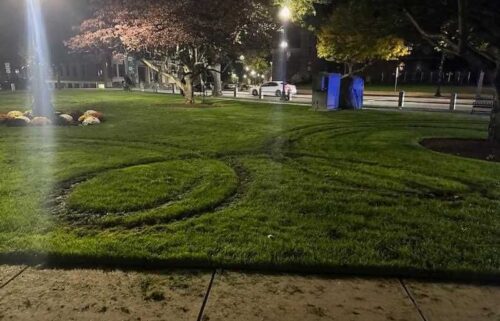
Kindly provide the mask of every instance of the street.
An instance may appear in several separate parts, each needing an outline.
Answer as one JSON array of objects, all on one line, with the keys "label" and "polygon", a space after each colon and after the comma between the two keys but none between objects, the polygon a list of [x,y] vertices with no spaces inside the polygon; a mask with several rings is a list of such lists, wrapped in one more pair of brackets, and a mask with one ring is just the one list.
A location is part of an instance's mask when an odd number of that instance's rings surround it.
[{"label": "street", "polygon": [[[403,109],[430,111],[450,111],[450,97],[434,97],[430,95],[408,93],[405,99]],[[398,108],[398,93],[384,92],[366,92],[364,98],[364,107],[370,107]],[[238,92],[235,97],[234,91],[223,90],[223,98],[235,98],[242,101],[257,101],[279,103],[283,103],[279,97],[265,96],[261,99],[257,96],[254,96],[248,92]],[[473,98],[470,96],[459,97],[456,106],[455,111],[469,113],[472,111]],[[300,93],[293,96],[287,104],[306,105],[310,105],[312,100],[312,94]],[[167,94],[172,94],[172,90],[159,90],[158,93]],[[195,96],[201,96],[202,92],[196,92]],[[207,97],[211,97],[211,92],[207,92]],[[152,92],[152,90],[145,89],[146,92]]]}]

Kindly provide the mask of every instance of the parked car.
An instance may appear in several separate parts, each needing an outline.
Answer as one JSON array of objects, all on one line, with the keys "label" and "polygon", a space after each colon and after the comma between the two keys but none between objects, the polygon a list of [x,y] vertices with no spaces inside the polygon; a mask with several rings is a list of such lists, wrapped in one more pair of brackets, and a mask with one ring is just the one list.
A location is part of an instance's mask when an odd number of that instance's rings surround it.
[{"label": "parked car", "polygon": [[[283,86],[283,82],[281,81],[273,81],[265,83],[259,87],[253,87],[250,89],[250,93],[254,96],[258,96],[259,94],[259,90],[262,90],[262,94],[265,96],[273,96],[280,97],[282,94]],[[297,89],[295,85],[290,85],[292,84],[285,83],[285,92],[293,95],[297,94]]]}]

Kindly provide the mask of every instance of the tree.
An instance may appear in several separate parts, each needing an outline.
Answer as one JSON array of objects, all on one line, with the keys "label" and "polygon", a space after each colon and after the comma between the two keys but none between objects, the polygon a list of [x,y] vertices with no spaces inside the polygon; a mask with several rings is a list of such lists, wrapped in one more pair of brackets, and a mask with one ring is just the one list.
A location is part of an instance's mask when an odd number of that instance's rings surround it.
[{"label": "tree", "polygon": [[267,78],[271,73],[271,65],[269,57],[264,57],[266,56],[262,53],[260,54],[256,54],[252,56],[249,56],[246,60],[246,66],[257,73],[257,74],[261,74],[265,76]]},{"label": "tree", "polygon": [[250,44],[259,45],[263,39],[270,39],[270,32],[275,28],[267,11],[271,9],[267,0],[240,1],[236,0],[206,0],[201,3],[194,0],[93,0],[93,16],[82,23],[79,34],[68,41],[69,48],[76,51],[94,51],[111,50],[116,53],[124,53],[138,57],[143,63],[166,77],[183,91],[187,103],[194,103],[193,81],[207,71],[220,74],[220,63],[231,52]]},{"label": "tree", "polygon": [[489,129],[489,139],[500,143],[500,108],[499,104],[500,84],[500,7],[496,1],[484,0],[452,0],[439,2],[427,0],[401,1],[399,6],[407,20],[421,36],[426,41],[442,50],[445,54],[464,58],[470,65],[486,72],[496,91],[496,103],[492,111]]},{"label": "tree", "polygon": [[[362,70],[377,60],[395,60],[401,57],[409,54],[410,50],[403,39],[394,34],[392,27],[393,25],[391,16],[386,16],[363,3],[358,1],[347,1],[336,6],[328,18],[319,29],[317,49],[320,58],[345,64],[348,68],[348,73],[343,77],[347,77]],[[358,65],[358,69],[353,69]]]},{"label": "tree", "polygon": [[[282,7],[286,6],[289,7],[292,14],[292,20],[297,23],[310,28],[310,29],[314,29],[318,21],[317,16],[321,16],[322,10],[329,7],[334,1],[332,0],[275,0],[275,5]],[[312,20],[309,18],[313,18]]]}]

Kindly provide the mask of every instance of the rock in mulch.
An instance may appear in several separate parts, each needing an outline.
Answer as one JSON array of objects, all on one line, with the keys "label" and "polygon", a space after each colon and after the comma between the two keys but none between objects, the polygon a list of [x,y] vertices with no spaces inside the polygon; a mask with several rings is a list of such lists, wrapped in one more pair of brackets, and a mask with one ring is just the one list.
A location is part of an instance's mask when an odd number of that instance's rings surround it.
[{"label": "rock in mulch", "polygon": [[20,117],[12,118],[8,118],[6,122],[7,126],[10,127],[24,127],[29,125],[31,121],[30,119],[24,116],[18,116]]},{"label": "rock in mulch", "polygon": [[82,122],[82,124],[83,126],[96,125],[100,124],[101,122],[98,118],[90,116],[87,116]]},{"label": "rock in mulch", "polygon": [[69,126],[74,124],[74,120],[72,116],[68,114],[61,114],[57,116],[55,120],[55,124],[59,126]]},{"label": "rock in mulch", "polygon": [[31,120],[31,125],[34,126],[47,126],[52,124],[52,121],[49,119],[45,117],[36,117]]}]

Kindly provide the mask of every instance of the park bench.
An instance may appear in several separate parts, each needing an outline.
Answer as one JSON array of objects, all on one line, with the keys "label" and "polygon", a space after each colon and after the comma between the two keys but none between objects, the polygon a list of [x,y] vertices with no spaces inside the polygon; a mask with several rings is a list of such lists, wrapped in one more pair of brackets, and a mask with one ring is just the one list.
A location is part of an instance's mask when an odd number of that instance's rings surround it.
[{"label": "park bench", "polygon": [[474,101],[473,104],[471,113],[480,112],[492,113],[491,112],[495,106],[496,100],[494,97],[485,97],[477,96]]}]

